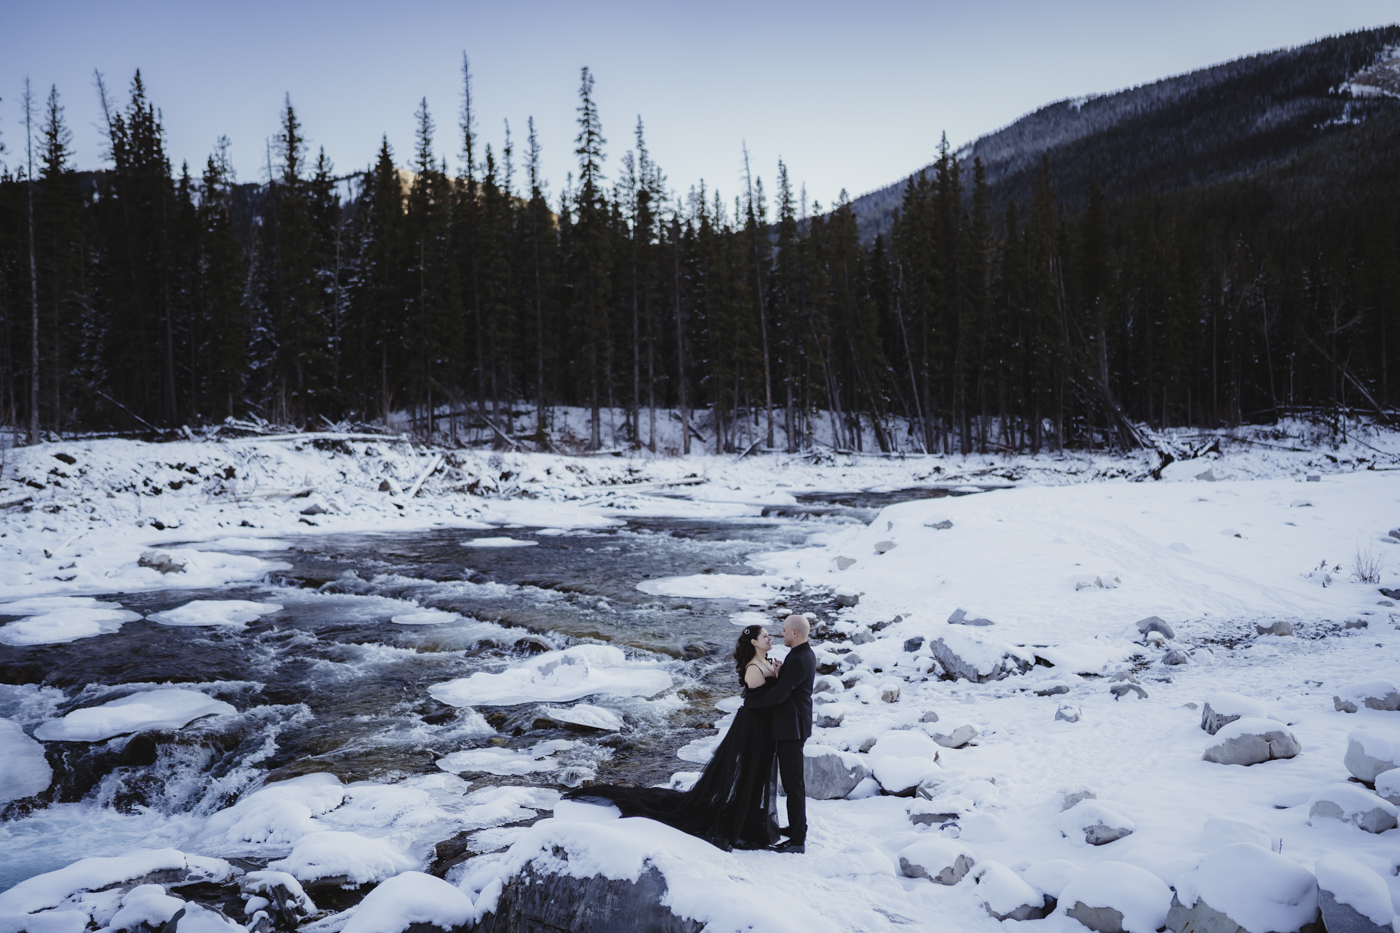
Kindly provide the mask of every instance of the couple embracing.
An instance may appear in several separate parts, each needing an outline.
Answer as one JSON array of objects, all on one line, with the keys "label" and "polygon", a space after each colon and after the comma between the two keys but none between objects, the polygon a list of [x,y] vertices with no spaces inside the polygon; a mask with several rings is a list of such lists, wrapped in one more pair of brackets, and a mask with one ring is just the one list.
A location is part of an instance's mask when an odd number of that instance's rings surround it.
[{"label": "couple embracing", "polygon": [[[762,625],[747,626],[738,638],[734,656],[744,702],[699,779],[689,790],[594,785],[569,792],[570,798],[615,804],[625,816],[645,816],[707,840],[724,849],[767,849],[780,852],[804,853],[806,837],[804,759],[802,747],[812,731],[812,692],[816,669],[815,655],[809,643],[809,622],[801,615],[791,615],[783,622],[783,643],[790,649],[783,663],[766,658],[773,639]],[[788,827],[782,832],[777,823],[777,782],[780,776],[786,796]]]}]

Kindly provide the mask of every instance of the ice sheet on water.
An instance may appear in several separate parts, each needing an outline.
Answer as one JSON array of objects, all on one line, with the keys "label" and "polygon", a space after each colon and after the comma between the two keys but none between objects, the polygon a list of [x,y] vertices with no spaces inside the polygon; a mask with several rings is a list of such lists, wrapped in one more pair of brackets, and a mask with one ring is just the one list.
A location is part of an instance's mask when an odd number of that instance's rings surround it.
[{"label": "ice sheet on water", "polygon": [[620,648],[601,645],[577,645],[565,650],[546,652],[498,673],[478,672],[466,677],[429,687],[429,694],[441,702],[455,706],[501,706],[532,702],[564,702],[590,696],[652,696],[670,688],[673,680],[656,662],[629,661]]},{"label": "ice sheet on water", "polygon": [[427,609],[416,612],[404,613],[392,616],[390,621],[396,624],[412,626],[445,624],[457,621],[463,618],[457,613],[443,610],[431,609]]},{"label": "ice sheet on water", "polygon": [[250,552],[279,551],[288,550],[293,546],[290,542],[273,538],[235,537],[222,537],[211,541],[199,543],[195,546],[202,549]]},{"label": "ice sheet on water", "polygon": [[246,600],[222,600],[203,599],[192,601],[176,608],[154,613],[147,618],[165,626],[207,626],[218,625],[242,628],[261,616],[283,610],[283,605],[275,603],[263,603]]},{"label": "ice sheet on water", "polygon": [[115,736],[145,731],[169,731],[183,728],[193,721],[207,716],[228,715],[237,712],[232,705],[195,690],[170,688],[140,692],[97,706],[75,710],[62,718],[45,722],[35,732],[36,737],[45,741],[67,741],[98,742]]},{"label": "ice sheet on water", "polygon": [[575,747],[578,743],[565,740],[548,740],[537,744],[528,749],[516,750],[499,747],[489,747],[461,750],[439,759],[436,763],[437,767],[447,772],[459,774],[484,773],[499,775],[520,775],[556,771],[560,766],[559,762],[549,757],[559,751]]},{"label": "ice sheet on water", "polygon": [[0,719],[0,808],[12,801],[40,793],[48,788],[52,779],[52,770],[46,759],[41,744],[26,734],[18,723],[8,719]]},{"label": "ice sheet on water", "polygon": [[790,579],[766,575],[750,575],[717,573],[668,577],[645,580],[638,583],[636,589],[649,595],[688,598],[729,599],[745,600],[756,599],[770,599],[785,587],[792,583]]},{"label": "ice sheet on water", "polygon": [[536,541],[517,539],[506,536],[493,536],[464,540],[461,545],[465,547],[500,548],[532,547],[539,545]]},{"label": "ice sheet on water", "polygon": [[15,647],[26,647],[70,642],[105,634],[114,634],[127,622],[142,619],[140,614],[129,610],[105,608],[68,608],[49,611],[7,624],[0,628],[0,642]]}]

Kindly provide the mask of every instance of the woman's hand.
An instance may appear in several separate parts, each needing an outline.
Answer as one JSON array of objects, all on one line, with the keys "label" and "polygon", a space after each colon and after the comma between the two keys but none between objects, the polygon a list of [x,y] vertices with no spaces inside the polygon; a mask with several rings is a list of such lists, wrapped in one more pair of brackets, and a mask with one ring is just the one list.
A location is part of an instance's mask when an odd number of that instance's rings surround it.
[{"label": "woman's hand", "polygon": [[771,659],[770,662],[774,672],[776,675],[780,670],[782,665],[782,661],[777,659]]}]

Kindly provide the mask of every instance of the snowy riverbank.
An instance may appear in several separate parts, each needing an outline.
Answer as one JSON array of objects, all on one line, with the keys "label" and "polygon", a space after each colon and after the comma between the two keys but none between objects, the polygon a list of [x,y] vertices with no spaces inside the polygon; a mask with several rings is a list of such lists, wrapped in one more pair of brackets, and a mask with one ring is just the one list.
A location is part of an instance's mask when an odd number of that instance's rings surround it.
[{"label": "snowy riverbank", "polygon": [[[1400,614],[1380,588],[1400,588],[1400,484],[1394,435],[1367,436],[1344,447],[1281,450],[1298,442],[1222,443],[1221,453],[1167,465],[1153,481],[1157,454],[1026,458],[644,459],[437,451],[378,439],[307,437],[150,445],[112,440],[10,450],[0,486],[0,613],[27,646],[87,637],[118,640],[130,613],[111,594],[253,581],[276,569],[286,544],[330,532],[454,528],[497,531],[477,543],[528,544],[557,529],[603,527],[630,516],[744,517],[798,505],[801,493],[943,484],[970,494],[889,505],[867,524],[816,522],[806,546],[752,557],[754,576],[704,575],[638,582],[645,593],[755,601],[734,620],[779,619],[793,593],[831,592],[850,605],[820,625],[819,727],[809,752],[831,798],[811,801],[808,854],[726,853],[644,821],[618,821],[602,808],[557,804],[552,746],[442,758],[442,773],[383,785],[314,774],[247,790],[231,808],[169,820],[131,843],[146,854],[78,864],[0,892],[0,931],[130,929],[170,918],[185,881],[224,885],[227,920],[190,908],[212,930],[308,922],[307,933],[398,933],[414,920],[459,928],[522,907],[520,877],[661,881],[664,910],[718,930],[993,929],[1000,914],[1048,931],[1083,931],[1088,907],[1117,910],[1132,933],[1160,928],[1175,895],[1185,912],[1201,901],[1238,919],[1305,914],[1315,874],[1386,925],[1400,900],[1400,829],[1384,827],[1390,804],[1353,777],[1352,733],[1375,761],[1400,755],[1400,710],[1345,707],[1348,686],[1399,678]],[[556,713],[607,731],[621,723],[589,699],[611,690],[666,694],[650,662],[572,649],[525,658],[513,669],[433,688],[465,710],[528,698],[571,706]],[[142,714],[171,728],[226,713],[217,698],[167,687],[160,694],[61,720],[37,686],[3,713],[6,788],[46,785],[45,737],[116,736]],[[1273,759],[1247,766],[1203,760],[1208,747],[1269,730],[1284,732]],[[381,887],[357,906],[284,907],[288,892],[334,880]],[[471,833],[485,851],[434,880],[424,876],[439,842]],[[1235,872],[1213,886],[1199,881],[1201,861],[1233,844]],[[213,609],[217,624],[247,625],[264,609],[260,604]],[[1211,736],[1201,725],[1207,699],[1216,714],[1243,718]],[[282,878],[241,877],[229,859],[254,859]],[[698,767],[710,742],[682,750],[677,780]],[[1297,870],[1297,892],[1269,893],[1262,880]],[[522,777],[513,788],[472,783],[492,768]],[[209,624],[198,606],[165,624]],[[471,625],[425,613],[410,624]],[[1378,566],[1379,582],[1359,581],[1358,564]],[[477,746],[493,727],[476,715],[473,739]],[[527,829],[508,825],[553,812]]]}]

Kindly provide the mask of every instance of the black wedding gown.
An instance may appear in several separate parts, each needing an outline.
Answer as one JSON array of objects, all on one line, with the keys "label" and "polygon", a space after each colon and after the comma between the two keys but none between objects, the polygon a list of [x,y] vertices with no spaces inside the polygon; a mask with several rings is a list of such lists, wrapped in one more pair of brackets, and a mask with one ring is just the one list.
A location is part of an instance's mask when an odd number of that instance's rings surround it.
[{"label": "black wedding gown", "polygon": [[[767,847],[779,840],[776,805],[777,771],[775,748],[771,738],[772,710],[741,708],[701,776],[688,792],[666,788],[595,785],[576,789],[564,795],[569,799],[594,800],[615,804],[625,816],[640,816],[654,819],[704,839],[723,849]],[[769,676],[759,688],[744,687],[744,698],[768,692],[778,678]]]}]

